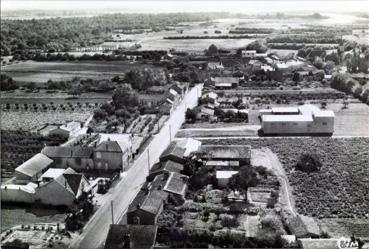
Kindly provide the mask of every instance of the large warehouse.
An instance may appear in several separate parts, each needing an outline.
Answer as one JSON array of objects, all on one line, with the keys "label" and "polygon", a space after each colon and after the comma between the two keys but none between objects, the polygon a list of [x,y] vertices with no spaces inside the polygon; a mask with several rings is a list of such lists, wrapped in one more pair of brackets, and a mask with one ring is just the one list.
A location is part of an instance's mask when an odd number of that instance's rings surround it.
[{"label": "large warehouse", "polygon": [[266,110],[260,110],[260,115],[262,123],[262,128],[263,134],[268,135],[332,135],[334,131],[334,112],[329,110],[321,110],[317,107],[309,104],[294,108],[277,107]]}]

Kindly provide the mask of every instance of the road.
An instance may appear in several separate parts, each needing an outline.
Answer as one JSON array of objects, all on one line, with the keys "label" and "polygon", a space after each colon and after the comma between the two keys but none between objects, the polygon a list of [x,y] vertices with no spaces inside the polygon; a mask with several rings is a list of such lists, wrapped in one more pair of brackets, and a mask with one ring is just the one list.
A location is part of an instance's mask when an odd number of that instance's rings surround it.
[{"label": "road", "polygon": [[174,137],[176,132],[178,131],[185,119],[184,115],[186,108],[191,108],[197,105],[198,96],[201,96],[202,85],[198,85],[190,90],[181,102],[171,114],[169,118],[158,134],[156,134],[151,142],[135,161],[133,166],[128,170],[127,174],[116,186],[110,196],[106,201],[96,212],[85,226],[81,235],[76,238],[68,248],[75,249],[99,249],[103,247],[108,231],[109,227],[112,222],[111,207],[111,201],[113,201],[113,206],[114,222],[119,223],[122,219],[129,205],[139,191],[147,176],[149,167],[159,160],[159,156],[166,148]]}]

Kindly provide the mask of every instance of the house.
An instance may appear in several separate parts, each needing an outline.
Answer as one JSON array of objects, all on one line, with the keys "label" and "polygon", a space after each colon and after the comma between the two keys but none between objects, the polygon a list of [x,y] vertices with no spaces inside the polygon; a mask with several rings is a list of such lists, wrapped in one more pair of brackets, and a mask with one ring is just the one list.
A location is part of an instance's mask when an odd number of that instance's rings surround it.
[{"label": "house", "polygon": [[215,78],[211,78],[211,82],[212,80],[216,89],[228,89],[237,87],[239,84],[239,78],[237,77],[213,77]]},{"label": "house", "polygon": [[147,181],[152,181],[156,176],[164,173],[165,172],[171,173],[172,172],[180,173],[183,169],[184,165],[170,160],[167,161],[163,162],[160,162],[156,164],[151,168],[149,176],[147,177]]},{"label": "house", "polygon": [[206,104],[206,105],[201,106],[200,111],[197,113],[196,118],[196,119],[201,120],[208,120],[214,115],[215,109],[214,111],[214,106],[210,104]]},{"label": "house", "polygon": [[219,170],[224,170],[222,171],[231,170],[238,170],[240,165],[238,161],[227,161],[213,160],[209,160],[205,162],[205,166],[212,169]]},{"label": "house", "polygon": [[159,216],[163,209],[164,201],[166,201],[169,194],[161,190],[149,190],[144,187],[137,195],[128,208],[127,215],[127,223],[137,225],[156,225],[158,216]]},{"label": "house", "polygon": [[213,92],[209,92],[204,94],[201,96],[201,99],[208,99],[212,104],[216,104],[214,103],[216,102],[218,97],[217,93]]},{"label": "house", "polygon": [[53,161],[53,160],[43,154],[39,153],[34,156],[16,168],[15,171],[16,182],[18,183],[22,183],[33,182],[37,181],[40,176],[52,165]]},{"label": "house", "polygon": [[71,136],[77,136],[80,131],[83,127],[83,123],[73,121],[66,124],[62,125],[55,129],[49,131],[49,135],[54,135]]},{"label": "house", "polygon": [[169,160],[182,164],[184,164],[185,160],[184,158],[186,150],[186,149],[179,146],[178,146],[177,142],[172,142],[161,155],[160,158],[160,162],[164,162]]},{"label": "house", "polygon": [[237,171],[232,171],[228,170],[224,171],[218,170],[216,172],[216,178],[218,187],[223,188],[227,187],[228,184],[233,175],[237,174],[239,172]]},{"label": "house", "polygon": [[94,168],[94,163],[92,158],[94,150],[90,147],[82,147],[76,146],[72,147],[54,146],[47,146],[40,152],[43,154],[54,160],[53,165],[51,166],[58,168],[64,168],[64,169],[69,167],[75,170],[80,171],[86,171],[90,170]]},{"label": "house", "polygon": [[241,57],[244,58],[255,58],[256,56],[256,50],[242,50],[241,53]]},{"label": "house", "polygon": [[319,57],[324,60],[324,59],[326,55],[326,51],[320,48],[315,48],[310,51],[310,53],[305,57],[309,60],[312,61],[316,58],[314,57]]},{"label": "house", "polygon": [[249,145],[226,145],[228,146],[220,145],[202,145],[200,149],[200,152],[204,154],[204,158],[203,159],[207,161],[209,160],[214,161],[235,161],[239,162],[239,166],[248,165],[250,165],[251,157],[251,146]]},{"label": "house", "polygon": [[133,249],[152,249],[155,243],[157,234],[157,225],[138,225],[116,224],[110,224],[109,231],[105,242],[104,249],[130,248]]},{"label": "house", "polygon": [[[273,135],[277,134],[282,135],[297,135],[295,134],[303,135],[320,134],[324,134],[328,135],[333,134],[334,130],[334,120],[335,116],[333,111],[327,110],[321,110],[317,107],[312,105],[304,105],[297,108],[298,110],[295,108],[272,108],[272,110],[260,110],[259,113],[261,113],[262,128],[262,132],[267,135]],[[264,112],[269,112],[268,114]]]},{"label": "house", "polygon": [[35,201],[45,205],[62,206],[68,206],[72,205],[77,198],[85,191],[89,188],[89,183],[87,179],[81,174],[77,173],[71,168],[63,169],[56,169],[52,168],[47,171],[40,177],[40,181],[35,191]]},{"label": "house", "polygon": [[301,215],[297,215],[297,216],[289,218],[287,222],[287,225],[291,232],[293,234],[298,238],[317,238],[319,237],[321,232],[319,227],[314,218],[306,216]]},{"label": "house", "polygon": [[223,62],[208,62],[207,66],[208,70],[223,70],[224,68],[223,64],[221,63]]},{"label": "house", "polygon": [[100,143],[96,147],[94,150],[93,159],[95,164],[94,168],[98,170],[115,171],[123,171],[128,163],[130,159],[131,155],[131,147],[122,141],[114,141],[110,140],[110,137],[107,137],[107,140],[100,139]]},{"label": "house", "polygon": [[177,145],[180,147],[185,149],[184,156],[187,157],[193,152],[197,151],[200,149],[201,145],[201,141],[193,139],[194,138],[187,138],[177,141]]},{"label": "house", "polygon": [[164,191],[168,193],[173,197],[176,198],[177,203],[183,203],[185,200],[185,196],[187,188],[188,176],[183,175],[179,173],[173,172],[171,172],[166,183],[163,188],[163,192]]}]

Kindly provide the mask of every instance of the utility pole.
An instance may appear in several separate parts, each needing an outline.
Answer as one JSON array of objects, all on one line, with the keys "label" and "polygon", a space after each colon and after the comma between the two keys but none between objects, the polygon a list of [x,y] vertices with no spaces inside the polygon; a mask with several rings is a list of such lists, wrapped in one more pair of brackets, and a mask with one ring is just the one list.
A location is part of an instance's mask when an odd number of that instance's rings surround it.
[{"label": "utility pole", "polygon": [[147,156],[148,160],[148,175],[150,172],[150,156],[149,147],[147,150],[147,154],[148,158]]},{"label": "utility pole", "polygon": [[170,123],[169,125],[169,129],[170,143],[172,142],[171,126]]},{"label": "utility pole", "polygon": [[111,200],[111,214],[112,224],[114,224],[114,219],[113,206],[113,200]]}]

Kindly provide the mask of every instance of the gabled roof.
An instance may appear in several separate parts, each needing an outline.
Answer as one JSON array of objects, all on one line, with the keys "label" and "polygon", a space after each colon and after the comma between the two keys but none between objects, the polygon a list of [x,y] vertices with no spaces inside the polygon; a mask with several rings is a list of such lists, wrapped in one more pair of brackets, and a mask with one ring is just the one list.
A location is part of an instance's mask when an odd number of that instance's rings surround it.
[{"label": "gabled roof", "polygon": [[40,152],[43,154],[51,158],[68,158],[72,156],[72,151],[70,147],[54,146],[47,146]]},{"label": "gabled roof", "polygon": [[123,152],[120,146],[117,141],[111,141],[107,140],[102,142],[96,147],[95,151],[106,152]]},{"label": "gabled roof", "polygon": [[40,178],[42,179],[43,178],[51,178],[55,179],[62,175],[64,173],[65,169],[57,168],[52,168],[48,169],[44,174],[42,174]]},{"label": "gabled roof", "polygon": [[140,207],[141,210],[144,210],[155,215],[158,215],[160,211],[162,204],[163,206],[163,201],[166,200],[167,196],[167,194],[161,190],[153,190],[149,192],[149,193],[146,197],[142,203]]},{"label": "gabled roof", "polygon": [[228,146],[222,145],[202,145],[200,150],[201,152],[205,152],[211,160],[233,159],[238,160],[236,159],[241,159],[250,158],[251,156],[251,146],[249,145],[226,145]]},{"label": "gabled roof", "polygon": [[78,173],[64,173],[63,175],[67,183],[70,187],[74,194],[77,195],[78,193],[79,188],[83,177],[83,175]]},{"label": "gabled roof", "polygon": [[16,171],[31,177],[35,176],[35,175],[48,167],[48,166],[54,161],[43,154],[39,153],[34,156],[16,168],[15,171]]},{"label": "gabled roof", "polygon": [[239,83],[239,78],[237,77],[215,77],[211,79],[216,83],[214,84],[225,83]]},{"label": "gabled roof", "polygon": [[82,147],[74,146],[76,147],[71,147],[72,149],[72,157],[83,158],[90,158],[92,156],[94,149],[90,147]]},{"label": "gabled roof", "polygon": [[181,158],[183,158],[186,150],[178,146],[176,142],[172,142],[166,149],[162,154],[160,157],[161,158],[171,155]]},{"label": "gabled roof", "polygon": [[[104,249],[113,249],[124,248],[141,249],[152,248],[155,243],[156,239],[157,231],[157,225],[133,225],[111,224],[109,230],[105,244]],[[130,245],[125,245],[125,237],[129,236]]]}]

